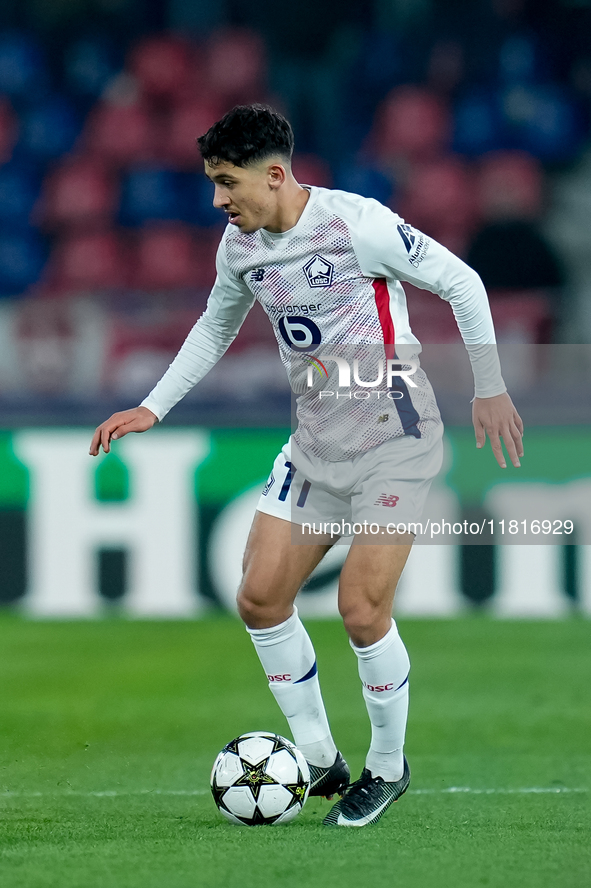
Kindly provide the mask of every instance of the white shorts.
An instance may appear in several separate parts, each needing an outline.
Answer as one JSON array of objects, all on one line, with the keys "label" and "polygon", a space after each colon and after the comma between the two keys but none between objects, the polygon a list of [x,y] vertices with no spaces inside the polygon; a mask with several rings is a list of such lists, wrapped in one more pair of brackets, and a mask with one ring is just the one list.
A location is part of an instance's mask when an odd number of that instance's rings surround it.
[{"label": "white shorts", "polygon": [[305,454],[290,439],[275,460],[272,472],[263,490],[257,506],[257,510],[299,525],[310,523],[372,523],[383,527],[393,524],[406,524],[420,521],[431,484],[441,467],[443,458],[443,426],[440,422],[429,435],[419,439],[407,436],[392,439],[348,460],[333,462]]}]

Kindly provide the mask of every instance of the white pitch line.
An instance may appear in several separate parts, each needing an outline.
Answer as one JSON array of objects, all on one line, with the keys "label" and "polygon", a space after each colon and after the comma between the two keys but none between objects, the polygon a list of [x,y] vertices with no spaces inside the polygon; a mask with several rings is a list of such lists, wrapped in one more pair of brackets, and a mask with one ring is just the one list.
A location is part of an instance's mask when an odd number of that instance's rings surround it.
[{"label": "white pitch line", "polygon": [[429,794],[549,794],[572,793],[584,793],[589,792],[589,788],[583,787],[574,788],[564,787],[535,787],[513,788],[481,788],[459,787],[450,787],[441,789],[412,789],[408,790],[409,793],[426,795]]},{"label": "white pitch line", "polygon": [[[132,796],[187,796],[191,797],[209,795],[210,789],[177,790],[143,789],[141,790],[119,790],[87,791],[67,790],[59,792],[20,791],[8,791],[0,792],[0,798],[8,798],[73,797],[83,797],[112,798]],[[449,787],[440,789],[430,788],[408,789],[409,794],[424,795],[449,794],[469,794],[486,795],[499,794],[503,795],[522,794],[549,794],[586,793],[590,791],[588,787],[534,787],[512,788],[488,788]]]}]

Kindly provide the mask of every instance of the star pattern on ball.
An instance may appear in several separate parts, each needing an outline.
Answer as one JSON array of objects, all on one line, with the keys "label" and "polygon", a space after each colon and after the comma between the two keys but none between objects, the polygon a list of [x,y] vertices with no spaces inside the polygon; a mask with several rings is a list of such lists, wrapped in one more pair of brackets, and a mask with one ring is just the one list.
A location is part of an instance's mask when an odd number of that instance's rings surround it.
[{"label": "star pattern on ball", "polygon": [[288,809],[297,804],[303,805],[305,799],[307,787],[301,784],[283,784],[284,788],[290,792],[292,796]]},{"label": "star pattern on ball", "polygon": [[253,797],[257,802],[259,797],[262,786],[276,783],[275,779],[265,772],[268,761],[268,757],[261,762],[256,765],[251,765],[243,761],[242,764],[244,773],[239,779],[234,782],[233,786],[248,786],[252,793]]}]

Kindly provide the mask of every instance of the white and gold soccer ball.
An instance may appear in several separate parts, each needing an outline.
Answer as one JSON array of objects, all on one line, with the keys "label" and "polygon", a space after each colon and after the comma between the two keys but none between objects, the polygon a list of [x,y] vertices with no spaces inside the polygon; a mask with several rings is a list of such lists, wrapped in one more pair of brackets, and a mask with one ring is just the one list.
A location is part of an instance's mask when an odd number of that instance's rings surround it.
[{"label": "white and gold soccer ball", "polygon": [[216,758],[211,775],[211,789],[217,807],[224,816],[233,823],[252,826],[266,824],[282,824],[293,820],[301,810],[308,796],[310,783],[309,768],[300,750],[288,740],[276,734],[265,732],[254,732],[241,735],[226,745]]}]

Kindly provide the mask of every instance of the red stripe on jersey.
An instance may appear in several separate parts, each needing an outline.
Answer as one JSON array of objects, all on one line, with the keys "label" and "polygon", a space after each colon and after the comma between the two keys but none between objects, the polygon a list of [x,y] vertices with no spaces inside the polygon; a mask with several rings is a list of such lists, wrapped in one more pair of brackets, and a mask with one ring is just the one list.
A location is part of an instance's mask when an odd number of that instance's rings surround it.
[{"label": "red stripe on jersey", "polygon": [[384,340],[385,350],[387,359],[393,359],[395,355],[395,333],[394,326],[390,311],[390,297],[386,280],[384,279],[374,279],[373,284],[377,309]]}]

